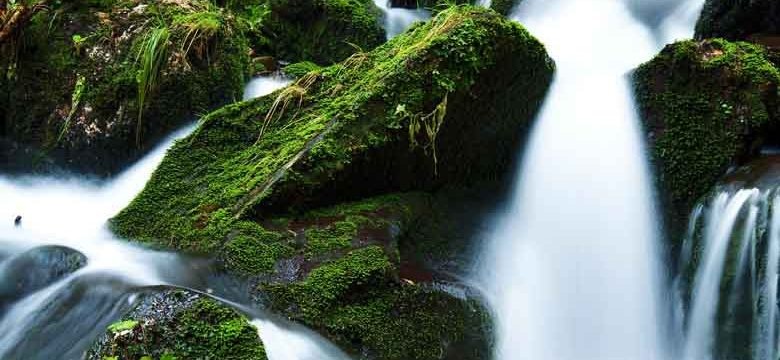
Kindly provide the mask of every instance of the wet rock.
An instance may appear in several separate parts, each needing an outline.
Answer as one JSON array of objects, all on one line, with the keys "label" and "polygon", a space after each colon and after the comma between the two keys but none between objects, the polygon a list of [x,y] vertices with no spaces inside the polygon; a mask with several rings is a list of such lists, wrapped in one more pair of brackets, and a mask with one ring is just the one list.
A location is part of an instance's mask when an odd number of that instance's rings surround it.
[{"label": "wet rock", "polygon": [[150,289],[141,294],[134,307],[119,320],[109,325],[104,335],[99,338],[88,352],[86,358],[90,360],[102,360],[113,355],[121,359],[138,359],[144,356],[150,356],[156,360],[167,355],[177,359],[218,359],[241,360],[265,360],[266,356],[256,328],[249,323],[248,319],[231,308],[202,295],[190,291],[175,289],[160,288]]},{"label": "wet rock", "polygon": [[45,246],[32,249],[16,256],[6,259],[0,266],[0,307],[4,307],[23,297],[47,286],[85,266],[88,259],[78,251],[66,247],[56,246]]},{"label": "wet rock", "polygon": [[743,42],[732,43],[721,39],[703,41],[684,41],[667,46],[657,57],[639,67],[634,76],[637,97],[666,216],[666,221],[673,239],[678,239],[687,222],[688,215],[698,199],[705,194],[730,167],[741,164],[758,154],[763,144],[778,144],[778,114],[780,75],[763,48]]},{"label": "wet rock", "polygon": [[[460,299],[426,283],[437,279],[422,256],[406,256],[426,248],[426,238],[405,238],[417,224],[424,224],[431,213],[428,198],[445,187],[493,186],[508,174],[549,85],[554,67],[543,46],[519,25],[492,11],[467,5],[441,10],[432,21],[418,26],[373,51],[357,53],[342,63],[307,73],[290,86],[272,95],[224,108],[207,116],[195,134],[172,148],[146,188],[132,204],[111,221],[112,228],[123,236],[159,245],[220,256],[227,270],[257,280],[257,292],[276,310],[315,329],[354,352],[388,360],[479,359],[487,357],[489,343],[481,330],[489,323],[477,301]],[[461,241],[442,232],[435,241],[448,256],[447,246]],[[466,352],[456,351],[474,335],[483,341]],[[402,256],[420,264],[401,265]]]}]

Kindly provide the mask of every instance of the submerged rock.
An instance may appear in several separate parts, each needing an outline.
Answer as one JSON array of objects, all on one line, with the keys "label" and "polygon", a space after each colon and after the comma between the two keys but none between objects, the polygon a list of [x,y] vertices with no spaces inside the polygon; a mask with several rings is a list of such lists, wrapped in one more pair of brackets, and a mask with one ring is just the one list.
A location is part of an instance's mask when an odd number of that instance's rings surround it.
[{"label": "submerged rock", "polygon": [[250,277],[258,284],[255,294],[273,308],[312,327],[356,353],[379,359],[483,359],[489,351],[484,330],[489,325],[484,309],[473,300],[458,298],[429,283],[441,279],[419,264],[428,260],[415,252],[433,249],[424,245],[428,240],[445,248],[441,253],[447,254],[447,235],[415,230],[431,219],[443,219],[447,215],[431,216],[434,206],[444,215],[446,209],[430,199],[445,187],[493,186],[506,176],[548,88],[554,67],[541,44],[517,24],[490,10],[464,5],[441,11],[430,23],[422,24],[370,52],[358,52],[340,64],[308,72],[287,88],[263,98],[226,107],[206,116],[199,130],[173,147],[142,193],[110,223],[118,234],[156,245],[219,256],[228,271]]},{"label": "submerged rock", "polygon": [[765,50],[758,46],[741,42],[733,42],[718,39],[699,42],[685,41],[669,45],[654,59],[638,68],[634,77],[636,92],[649,145],[651,158],[654,164],[670,230],[678,235],[684,227],[688,214],[699,198],[707,193],[717,180],[729,167],[743,162],[758,153],[763,143],[778,143],[778,86],[780,82],[780,73],[768,59]]},{"label": "submerged rock", "polygon": [[60,246],[42,246],[27,251],[23,253],[7,259],[0,264],[0,309],[23,297],[52,284],[86,265],[87,259],[83,254],[73,249]]}]

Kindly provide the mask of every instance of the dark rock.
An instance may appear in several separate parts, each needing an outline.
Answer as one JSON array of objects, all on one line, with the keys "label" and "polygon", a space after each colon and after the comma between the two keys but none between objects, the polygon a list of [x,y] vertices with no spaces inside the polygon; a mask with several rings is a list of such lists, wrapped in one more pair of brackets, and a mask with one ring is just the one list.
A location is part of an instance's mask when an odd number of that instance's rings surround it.
[{"label": "dark rock", "polygon": [[700,18],[696,27],[696,38],[725,38],[731,40],[746,40],[750,35],[759,34],[780,34],[780,2],[773,0],[707,0]]},{"label": "dark rock", "polygon": [[666,216],[667,225],[674,240],[678,239],[685,226],[689,212],[700,197],[704,196],[729,167],[742,163],[758,154],[762,144],[778,144],[778,87],[780,83],[780,73],[770,61],[765,50],[758,46],[740,42],[734,43],[718,39],[701,42],[685,41],[667,46],[656,58],[638,68],[634,78],[637,97]]},{"label": "dark rock", "polygon": [[0,307],[8,306],[15,301],[40,289],[52,284],[86,265],[88,259],[78,251],[66,247],[58,246],[44,246],[35,248],[5,260],[0,266]]}]

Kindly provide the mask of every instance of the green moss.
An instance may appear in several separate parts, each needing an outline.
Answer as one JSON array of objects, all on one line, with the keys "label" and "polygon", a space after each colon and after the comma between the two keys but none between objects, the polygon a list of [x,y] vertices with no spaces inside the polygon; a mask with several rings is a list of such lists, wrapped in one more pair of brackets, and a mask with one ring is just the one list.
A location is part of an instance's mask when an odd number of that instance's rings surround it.
[{"label": "green moss", "polygon": [[[135,324],[131,327],[122,325],[123,329],[132,331],[118,335],[110,334],[106,335],[108,341],[97,355],[103,357],[115,356],[122,359],[137,359],[146,356],[163,359],[223,359],[246,360],[266,360],[266,355],[258,335],[258,330],[248,322],[246,318],[232,309],[207,298],[202,298],[182,309],[178,309],[172,319],[149,321],[143,319],[123,321],[117,324]],[[112,333],[118,333],[113,324],[108,330]]]},{"label": "green moss", "polygon": [[[93,5],[85,6],[80,2],[56,3],[51,11],[35,18],[25,35],[24,46],[19,52],[17,75],[9,85],[11,89],[6,113],[8,128],[4,133],[22,144],[47,150],[52,158],[65,166],[101,175],[115,171],[153,144],[164,134],[190,120],[198,113],[240,98],[249,66],[247,29],[243,22],[230,13],[215,7],[205,0],[194,0],[187,9],[178,5],[151,3],[140,12],[130,11],[139,4],[132,2],[116,2],[99,12]],[[144,38],[162,23],[170,32],[168,40],[160,42],[170,51],[159,59],[158,80],[140,88],[137,82],[140,66],[137,60]],[[83,77],[84,91],[76,107],[67,93]],[[136,129],[136,116],[142,107],[144,121],[140,129]],[[139,87],[147,99],[139,102]],[[142,141],[140,149],[134,141],[138,135]]]},{"label": "green moss", "polygon": [[126,321],[121,321],[111,324],[108,328],[109,331],[115,333],[134,329],[139,323],[138,321],[132,320],[124,320]]},{"label": "green moss", "polygon": [[672,227],[681,229],[689,212],[697,200],[706,193],[727,168],[756,151],[751,146],[761,130],[775,124],[777,87],[780,82],[780,72],[767,60],[765,51],[756,45],[716,39],[700,43],[688,41],[670,45],[659,56],[637,69],[635,80],[637,96],[643,114],[646,131],[650,134],[652,157],[667,207],[671,212],[667,217]]},{"label": "green moss", "polygon": [[[466,323],[470,326],[484,326],[486,316],[476,304],[461,301],[443,293],[411,285],[398,287],[390,276],[393,266],[380,247],[372,246],[352,251],[342,258],[322,265],[311,272],[304,281],[287,286],[281,285],[267,285],[265,290],[270,293],[274,301],[274,306],[311,326],[324,330],[342,344],[359,344],[375,354],[377,358],[392,360],[439,359],[454,349],[447,345],[464,340],[467,332],[485,335],[479,328],[466,328]],[[461,358],[468,359],[484,358],[488,352],[484,345],[459,350]]]},{"label": "green moss", "polygon": [[[268,218],[268,214],[298,211],[316,207],[333,199],[350,200],[378,193],[412,189],[429,189],[444,183],[463,183],[501,176],[510,164],[521,135],[539,105],[553,68],[542,46],[517,24],[509,22],[490,11],[469,7],[457,7],[441,12],[433,22],[419,27],[372,52],[359,54],[342,63],[308,75],[284,91],[245,103],[228,106],[207,116],[196,133],[173,147],[140,196],[112,220],[113,229],[123,236],[197,252],[212,252],[221,246],[234,219]],[[410,148],[409,137],[410,114],[430,114],[445,96],[449,96],[451,107],[437,141],[439,160],[436,168],[426,147]],[[529,97],[523,101],[504,101],[520,92]],[[474,122],[469,114],[481,112],[482,122]],[[477,103],[470,97],[484,94]],[[371,164],[392,164],[384,168]],[[508,83],[496,90],[496,84]],[[427,143],[423,134],[419,143]]]},{"label": "green moss", "polygon": [[269,11],[263,21],[264,32],[271,41],[272,52],[280,58],[290,61],[310,60],[322,64],[329,64],[344,60],[358,48],[370,50],[384,42],[385,34],[381,22],[381,12],[374,4],[372,0],[268,0]]},{"label": "green moss", "polygon": [[318,65],[309,61],[304,61],[302,62],[294,63],[286,66],[283,68],[283,72],[288,75],[297,78],[299,78],[311,72],[318,71],[323,68]]},{"label": "green moss", "polygon": [[358,226],[355,221],[357,219],[349,219],[346,221],[337,222],[323,229],[317,228],[310,229],[306,231],[307,247],[309,251],[309,257],[317,254],[330,252],[343,249],[348,249],[351,247],[353,238],[357,235]]},{"label": "green moss", "polygon": [[345,257],[323,265],[313,270],[304,281],[288,286],[269,286],[269,291],[279,299],[284,299],[282,303],[299,306],[301,318],[310,323],[319,323],[321,316],[336,307],[353,293],[362,289],[381,289],[393,267],[382,248],[377,246],[371,246],[349,252]]},{"label": "green moss", "polygon": [[236,272],[247,275],[252,275],[271,272],[279,259],[293,255],[293,250],[291,246],[287,244],[282,234],[266,230],[253,223],[246,223],[247,226],[251,228],[236,235],[226,244],[223,257],[226,264],[229,268]]}]

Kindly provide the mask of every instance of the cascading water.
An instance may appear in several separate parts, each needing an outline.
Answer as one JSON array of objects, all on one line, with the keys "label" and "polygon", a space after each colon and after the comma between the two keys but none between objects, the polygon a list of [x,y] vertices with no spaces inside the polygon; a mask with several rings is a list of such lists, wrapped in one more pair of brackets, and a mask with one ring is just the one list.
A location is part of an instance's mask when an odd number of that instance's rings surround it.
[{"label": "cascading water", "polygon": [[384,27],[387,35],[387,39],[391,39],[406,30],[414,23],[420,21],[424,21],[431,17],[430,11],[422,8],[414,9],[391,7],[390,0],[374,0],[375,5],[382,10],[384,17]]},{"label": "cascading water", "polygon": [[254,78],[248,83],[244,91],[243,99],[244,101],[267,95],[275,91],[276,90],[286,86],[292,82],[290,79],[279,73],[272,73],[274,74],[259,76]]},{"label": "cascading water", "polygon": [[776,360],[780,343],[779,331],[780,319],[778,307],[778,271],[780,267],[780,210],[780,188],[776,174],[770,171],[762,175],[758,184],[745,185],[742,181],[734,183],[729,179],[717,187],[713,194],[697,206],[691,216],[680,259],[680,265],[676,281],[679,305],[684,319],[684,360],[733,359]]},{"label": "cascading water", "polygon": [[[209,270],[205,260],[187,258],[171,253],[152,251],[114,238],[105,225],[106,220],[122,209],[142,188],[173,142],[193,131],[196,125],[190,125],[176,132],[139,162],[114,179],[107,181],[85,179],[77,176],[61,177],[0,177],[0,220],[0,249],[0,359],[80,359],[95,338],[103,332],[107,325],[129,309],[144,287],[166,285],[205,290],[210,287]],[[347,359],[346,355],[313,332],[270,316],[261,311],[218,298],[257,319],[252,322],[260,328],[259,335],[267,348],[269,359],[282,360]],[[266,86],[263,92],[270,92],[285,85],[285,81],[274,79],[272,86]],[[17,215],[21,215],[20,227],[13,223]],[[39,265],[51,266],[53,269],[39,269]],[[20,293],[20,285],[29,292]]]},{"label": "cascading water", "polygon": [[[652,192],[646,168],[638,123],[626,74],[640,63],[651,58],[670,36],[691,36],[694,22],[684,16],[672,17],[667,12],[661,29],[650,29],[636,19],[629,0],[524,0],[516,10],[516,18],[545,44],[558,67],[555,80],[528,144],[512,201],[478,261],[475,282],[483,289],[496,321],[496,359],[560,360],[565,359],[669,359],[676,356],[666,338],[666,307],[661,304],[662,294]],[[701,7],[701,0],[692,1],[677,6]],[[689,29],[686,34],[680,33],[679,28]],[[680,26],[674,21],[687,21]]]}]

